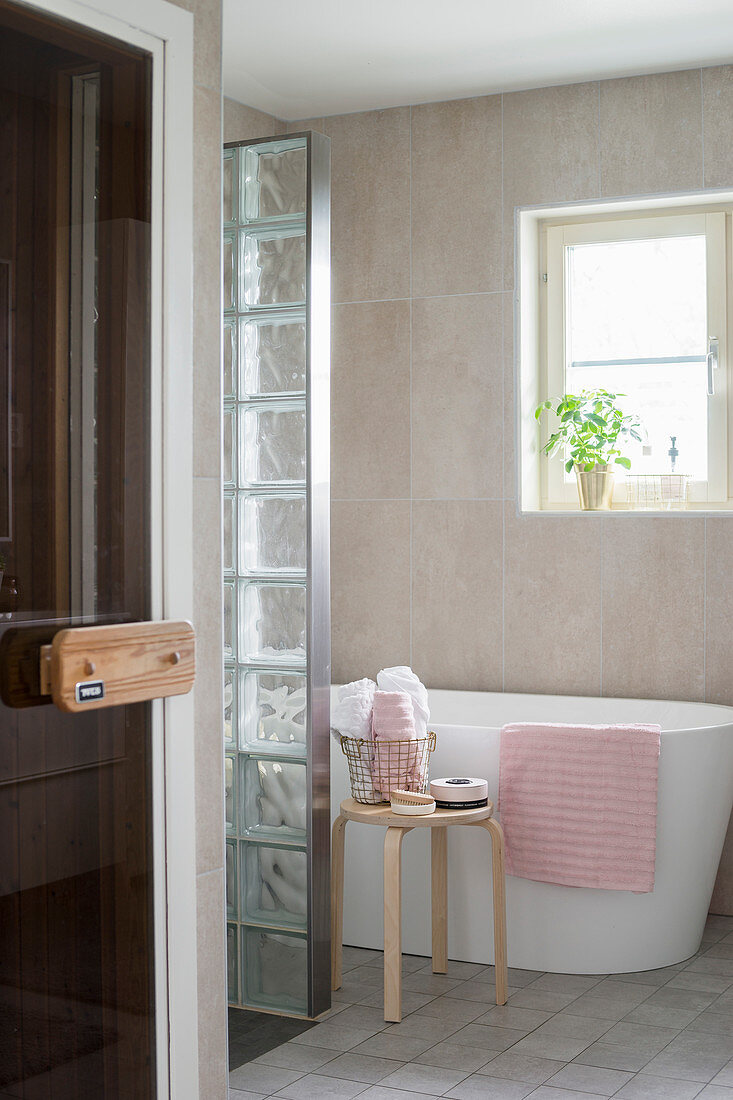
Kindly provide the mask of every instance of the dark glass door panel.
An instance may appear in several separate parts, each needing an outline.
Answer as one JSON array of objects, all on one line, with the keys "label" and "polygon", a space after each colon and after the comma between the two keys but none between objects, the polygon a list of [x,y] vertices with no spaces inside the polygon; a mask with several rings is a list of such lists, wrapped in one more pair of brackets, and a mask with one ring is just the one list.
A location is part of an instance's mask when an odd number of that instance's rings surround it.
[{"label": "dark glass door panel", "polygon": [[65,626],[149,618],[148,550],[149,198],[150,61],[147,55],[0,1],[0,586],[0,1097],[50,1100],[151,1097],[155,1094],[149,704],[139,704],[76,715],[63,714],[33,691],[38,647]]}]

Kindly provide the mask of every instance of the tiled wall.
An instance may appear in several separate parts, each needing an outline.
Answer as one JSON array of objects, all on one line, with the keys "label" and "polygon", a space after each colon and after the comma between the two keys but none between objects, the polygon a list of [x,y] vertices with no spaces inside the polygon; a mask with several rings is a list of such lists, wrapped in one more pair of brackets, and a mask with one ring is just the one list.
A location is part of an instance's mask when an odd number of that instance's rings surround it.
[{"label": "tiled wall", "polygon": [[[311,126],[331,136],[333,163],[333,418],[332,441],[333,669],[335,682],[375,674],[381,665],[406,662],[432,687],[704,699],[733,704],[733,518],[627,516],[563,518],[517,515],[515,502],[512,370],[513,210],[516,205],[733,185],[733,66],[567,86],[291,123],[290,130]],[[713,911],[733,913],[733,830],[713,901]]]}]

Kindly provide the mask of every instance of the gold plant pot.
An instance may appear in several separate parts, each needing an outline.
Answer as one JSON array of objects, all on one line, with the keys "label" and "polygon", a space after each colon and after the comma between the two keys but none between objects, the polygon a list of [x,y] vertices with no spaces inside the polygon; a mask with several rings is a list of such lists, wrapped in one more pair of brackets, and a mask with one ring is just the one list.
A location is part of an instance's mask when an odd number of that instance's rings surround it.
[{"label": "gold plant pot", "polygon": [[584,471],[576,463],[575,468],[580,505],[582,510],[610,510],[614,485],[614,470],[607,465],[596,465],[592,470]]}]

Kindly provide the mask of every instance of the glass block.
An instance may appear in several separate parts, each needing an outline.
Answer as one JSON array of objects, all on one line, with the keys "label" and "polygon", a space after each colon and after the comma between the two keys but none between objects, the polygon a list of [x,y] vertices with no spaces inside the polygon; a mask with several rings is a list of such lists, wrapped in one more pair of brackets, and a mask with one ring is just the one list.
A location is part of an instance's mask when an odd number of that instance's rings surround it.
[{"label": "glass block", "polygon": [[305,936],[293,933],[267,932],[250,928],[243,929],[245,942],[242,972],[244,992],[244,999],[248,1006],[265,1008],[305,1015],[307,1011],[307,942]]},{"label": "glass block", "polygon": [[241,583],[240,597],[239,659],[253,664],[304,665],[306,658],[306,589],[303,584]]},{"label": "glass block", "polygon": [[237,213],[237,166],[238,160],[237,155],[238,149],[224,150],[222,167],[223,177],[223,220],[225,225],[236,223]]},{"label": "glass block", "polygon": [[307,169],[306,146],[303,138],[264,143],[242,149],[242,203],[241,220],[247,222],[305,216],[306,206],[306,177]]},{"label": "glass block", "polygon": [[237,713],[237,671],[233,668],[224,668],[224,742],[225,748],[236,749],[237,731],[235,724]]},{"label": "glass block", "polygon": [[306,803],[307,791],[305,762],[299,761],[279,760],[243,755],[239,759],[242,821],[241,830],[243,834],[256,837],[264,836],[276,841],[304,841],[306,825]]},{"label": "glass block", "polygon": [[228,1002],[234,1004],[239,1004],[239,962],[238,939],[238,929],[236,924],[227,924],[227,970]]},{"label": "glass block", "polygon": [[224,658],[230,660],[236,657],[236,585],[234,581],[230,582],[225,581],[223,587],[223,607],[224,629],[223,637],[224,645]]},{"label": "glass block", "polygon": [[240,847],[241,853],[241,908],[243,920],[253,923],[305,929],[307,921],[307,856],[305,850],[288,847],[243,842]]},{"label": "glass block", "polygon": [[225,755],[225,818],[227,834],[236,834],[237,816],[237,782],[236,755]]},{"label": "glass block", "polygon": [[240,231],[239,253],[239,291],[240,313],[254,309],[304,305],[306,292],[306,236],[304,226],[290,226],[277,229],[250,229]]},{"label": "glass block", "polygon": [[236,409],[225,407],[223,413],[223,462],[222,471],[223,481],[226,486],[234,486],[236,478],[236,432],[235,428],[236,416]]},{"label": "glass block", "polygon": [[226,888],[226,907],[228,919],[236,919],[238,912],[238,874],[237,841],[233,839],[226,839],[226,872],[225,876]]},{"label": "glass block", "polygon": [[306,573],[306,545],[307,527],[306,494],[268,494],[252,493],[241,495],[239,505],[239,569],[241,574],[251,574]]},{"label": "glass block", "polygon": [[239,734],[241,748],[263,752],[291,752],[295,755],[304,756],[306,751],[307,689],[306,675],[299,673],[266,672],[259,670],[249,670],[241,674]]},{"label": "glass block", "polygon": [[237,348],[236,327],[237,323],[235,319],[224,320],[223,331],[223,395],[225,399],[236,397],[237,383]]},{"label": "glass block", "polygon": [[266,404],[240,407],[240,476],[242,483],[254,486],[287,486],[304,484],[306,472],[306,417],[305,404],[301,402],[273,402]]},{"label": "glass block", "polygon": [[304,313],[295,311],[279,314],[276,318],[263,315],[239,318],[239,359],[241,375],[240,384],[242,394],[250,397],[304,393],[306,382],[306,326]]},{"label": "glass block", "polygon": [[223,242],[223,305],[224,311],[234,311],[237,307],[237,295],[236,258],[237,254],[236,243],[236,233],[224,233]]},{"label": "glass block", "polygon": [[236,571],[237,554],[236,550],[237,540],[237,528],[236,517],[237,503],[236,494],[232,491],[225,491],[223,495],[223,570],[226,575],[233,575]]}]

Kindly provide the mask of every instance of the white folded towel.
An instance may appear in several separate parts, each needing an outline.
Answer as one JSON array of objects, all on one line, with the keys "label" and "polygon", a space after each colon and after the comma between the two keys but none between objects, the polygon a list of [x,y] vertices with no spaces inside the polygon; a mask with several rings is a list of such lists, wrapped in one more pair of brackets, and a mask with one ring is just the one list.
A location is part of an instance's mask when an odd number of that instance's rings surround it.
[{"label": "white folded towel", "polygon": [[426,738],[430,714],[428,704],[428,695],[427,690],[409,666],[396,666],[381,670],[377,677],[377,686],[381,691],[394,692],[405,692],[409,694],[412,700],[416,738]]},{"label": "white folded towel", "polygon": [[366,678],[342,686],[338,690],[339,701],[334,709],[331,722],[334,733],[347,737],[371,741],[372,711],[376,684],[371,680]]}]

